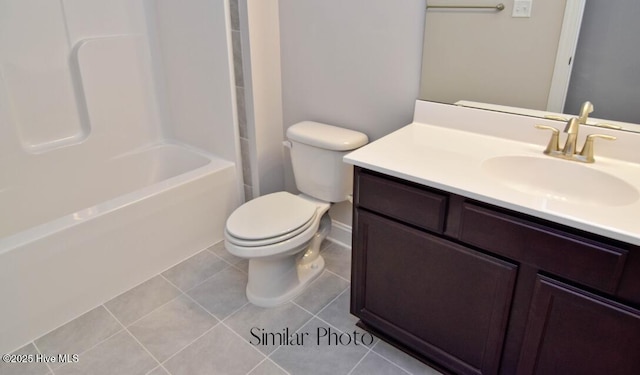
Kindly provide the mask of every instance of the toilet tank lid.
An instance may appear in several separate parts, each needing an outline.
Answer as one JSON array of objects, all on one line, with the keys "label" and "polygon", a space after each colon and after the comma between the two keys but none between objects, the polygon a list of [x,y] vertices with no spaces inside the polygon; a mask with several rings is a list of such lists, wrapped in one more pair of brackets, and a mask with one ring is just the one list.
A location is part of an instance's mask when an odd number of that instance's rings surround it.
[{"label": "toilet tank lid", "polygon": [[368,143],[368,138],[366,134],[360,132],[320,123],[311,121],[303,121],[290,126],[287,131],[287,139],[323,149],[338,151],[346,151],[356,149]]}]

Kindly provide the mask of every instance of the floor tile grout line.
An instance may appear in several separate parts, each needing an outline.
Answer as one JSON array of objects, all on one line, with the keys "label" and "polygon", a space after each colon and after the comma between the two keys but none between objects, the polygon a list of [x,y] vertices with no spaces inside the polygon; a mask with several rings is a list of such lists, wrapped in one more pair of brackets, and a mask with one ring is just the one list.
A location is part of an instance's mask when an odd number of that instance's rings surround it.
[{"label": "floor tile grout line", "polygon": [[173,358],[182,352],[201,338],[210,332],[218,326],[218,325],[222,323],[218,320],[214,325],[195,338],[190,342],[173,354],[166,359],[162,362],[161,361],[161,365],[167,372],[171,373],[163,366],[168,362]]},{"label": "floor tile grout line", "polygon": [[[246,342],[246,339],[239,334],[224,322],[221,322],[221,324],[225,327],[244,342]],[[256,347],[255,346],[248,343],[251,348],[262,355],[263,357],[268,358],[266,357],[268,356],[263,353]]]},{"label": "floor tile grout line", "polygon": [[[315,318],[342,333],[345,333],[337,327],[321,318],[316,314],[315,314],[296,303],[292,299],[291,303],[306,312],[312,315],[312,317],[293,333],[297,333],[303,328],[307,325]],[[367,349],[367,350],[347,375],[351,373],[364,358],[371,352],[374,345],[370,348],[363,344]],[[337,296],[328,302],[318,313],[324,310],[328,306],[332,303],[349,288],[347,288],[343,291]],[[275,353],[283,345],[279,345],[278,347],[271,352],[268,356],[269,359],[271,359],[271,355]],[[272,360],[273,363],[277,364],[278,363]]]},{"label": "floor tile grout line", "polygon": [[[163,365],[180,353],[188,347],[207,334],[220,324],[222,324],[233,332],[226,324],[223,324],[223,320],[220,319],[213,314],[209,311],[203,306],[163,275],[160,272],[159,276],[161,277],[172,286],[176,288],[180,293],[179,295],[174,298],[170,301],[158,307],[148,314],[149,315],[154,312],[158,309],[181,296],[183,296],[195,304],[212,317],[217,320],[215,324],[200,335],[190,342],[166,359],[164,361],[160,362],[154,357],[161,367],[166,371],[170,373]],[[239,308],[231,313],[231,315],[238,311],[248,304],[248,302]],[[215,273],[217,274],[223,270],[221,270]],[[207,280],[216,275],[215,274],[210,277]],[[137,320],[144,319],[141,318]],[[131,324],[132,326],[135,322]],[[188,289],[190,290],[194,288]]]},{"label": "floor tile grout line", "polygon": [[218,258],[228,265],[227,266],[204,279],[202,281],[186,290],[184,290],[172,282],[162,273],[158,274],[166,280],[170,282],[173,287],[177,288],[181,292],[185,294],[209,281],[213,278],[218,275],[222,272],[229,269],[234,269],[246,275],[246,272],[245,272],[218,255],[214,253],[210,252],[210,253]]},{"label": "floor tile grout line", "polygon": [[[106,305],[106,303],[124,294],[133,289],[158,276],[159,276],[167,282],[179,292],[175,297],[156,307],[144,315],[129,324],[131,326],[137,323],[155,312],[159,309],[167,305],[175,300],[181,295],[185,295],[190,300],[196,303],[200,307],[204,309],[208,314],[212,316],[219,322],[221,321],[189,296],[180,288],[165,277],[162,273],[176,266],[175,265],[163,271],[138,284],[126,291],[96,307],[96,308],[103,307],[115,320],[122,328],[86,349],[78,353],[79,357],[91,350],[124,331],[128,333],[138,344],[142,346],[145,351],[158,363],[158,365],[168,372],[168,370],[162,364],[167,361],[161,362],[151,354],[148,350],[129,330],[109,309]],[[208,251],[228,265],[228,266],[207,278],[203,283],[213,277],[220,272],[234,266],[218,255],[208,250],[212,245],[199,251],[192,256],[194,256],[204,251]],[[40,349],[36,345],[36,340],[31,341],[37,351],[41,353]],[[83,315],[83,314],[58,327],[59,328],[73,321]],[[48,363],[47,366],[50,372],[55,375],[55,372]],[[58,369],[65,367],[69,364],[62,364]],[[177,264],[179,264],[191,258],[190,257]],[[214,328],[217,324],[210,328],[207,332]],[[186,347],[193,343],[189,343]]]},{"label": "floor tile grout line", "polygon": [[[305,321],[302,324],[299,328],[294,331],[294,334],[297,333],[312,320],[317,317],[315,314],[296,303],[295,303],[293,299],[289,301],[286,303],[290,303],[295,306],[299,308],[311,316]],[[267,355],[266,355],[273,363],[277,365],[281,368],[277,363],[271,359],[271,355],[273,355],[276,351],[282,347],[282,345],[278,345],[276,348]],[[334,299],[333,299],[328,303],[330,304]],[[321,320],[324,322],[324,320],[320,319]],[[338,330],[341,332],[343,331]]]},{"label": "floor tile grout line", "polygon": [[[78,354],[79,358],[86,353],[119,334],[125,330],[121,328],[112,334],[99,341],[93,345],[86,349],[78,353],[72,353],[74,354]],[[112,315],[110,311],[103,304],[95,308],[103,307],[110,315]],[[71,363],[65,363],[56,368],[59,369],[67,366]],[[64,324],[63,326],[67,324],[84,315],[84,313],[69,322]],[[122,325],[116,318],[116,322],[122,327]],[[51,371],[55,374],[54,370]],[[34,341],[34,347],[35,345],[35,339]],[[94,309],[90,310],[91,311]]]},{"label": "floor tile grout line", "polygon": [[335,297],[319,310],[316,314],[317,315],[321,313],[323,311],[330,305],[343,295],[345,293],[350,290],[350,288],[351,286],[349,282],[349,286],[348,286]]},{"label": "floor tile grout line", "polygon": [[[301,329],[313,319],[314,315],[305,309],[303,309],[304,311],[305,312],[311,315],[308,319],[304,321],[300,327],[295,331],[294,330],[294,334],[299,332],[300,330]],[[271,359],[271,355],[275,353],[278,349],[282,347],[280,343],[274,350],[270,352],[266,357],[273,361],[272,362],[280,367],[275,361]],[[290,303],[296,306],[300,307],[291,300],[286,303]]]},{"label": "floor tile grout line", "polygon": [[241,310],[246,306],[250,304],[251,303],[247,301],[240,307],[230,313],[223,319],[221,319],[222,322],[226,321],[228,319],[232,316],[234,315]]},{"label": "floor tile grout line", "polygon": [[[380,339],[379,337],[377,342],[371,346],[371,351],[375,354],[379,356],[398,367],[410,375],[413,375],[413,373],[398,363],[394,361],[382,354],[376,351],[375,348],[376,347],[382,342],[384,341]],[[407,354],[394,347],[392,347],[393,349],[402,352],[400,353]],[[430,369],[434,369],[430,366],[425,364],[423,365],[426,366],[430,368]]]},{"label": "floor tile grout line", "polygon": [[286,375],[290,375],[291,374],[263,353],[262,354],[266,357],[255,366],[246,373],[246,375],[248,375],[258,367],[265,362],[269,362],[271,363],[280,369],[285,372]]},{"label": "floor tile grout line", "polygon": [[[69,324],[84,315],[100,307],[106,308],[103,303],[95,307],[90,309],[79,315],[54,328],[38,337],[34,339],[30,342],[39,350],[37,347],[36,342],[38,340]],[[93,348],[96,345],[94,345],[80,353],[73,353],[76,354],[81,354]],[[109,336],[105,339],[100,341],[100,343],[108,339],[118,333],[117,332]],[[21,348],[17,348],[13,351],[20,349]]]},{"label": "floor tile grout line", "polygon": [[[211,249],[222,241],[220,241],[197,252],[190,257],[138,284],[126,291],[100,305],[102,307],[111,315],[122,328],[107,337],[77,354],[82,355],[86,353],[124,331],[128,333],[158,364],[152,371],[159,366],[168,372],[164,365],[168,360],[192,344],[214,328],[220,323],[231,331],[243,340],[245,339],[223,322],[250,303],[246,303],[231,313],[223,319],[219,319],[187,294],[187,292],[206,282],[226,269],[233,268],[246,275],[245,271],[236,265],[240,262],[232,263],[216,253]],[[148,350],[131,332],[127,327],[133,325],[144,319],[163,307],[176,300],[182,294],[201,308],[217,320],[217,323],[197,338],[185,346],[172,356],[161,362],[152,354]],[[135,288],[156,277],[159,276],[181,293],[155,308],[126,326],[107,308],[106,303],[122,295]],[[163,275],[163,273],[203,251],[207,251],[228,265],[226,267],[216,272],[198,284],[186,291],[176,285]],[[341,332],[341,330],[324,320],[317,315],[299,305],[291,300],[292,303],[311,315],[311,316],[296,332],[309,323],[314,317],[334,328]],[[266,358],[261,363],[268,359],[278,367],[287,372],[269,357],[281,346],[279,346],[267,356],[256,348],[255,349]],[[343,246],[331,242],[330,244],[322,248],[321,251]],[[327,303],[318,313],[322,311],[336,299],[341,295],[348,290],[348,286],[344,291]],[[350,283],[350,281],[325,267],[326,271]],[[32,343],[38,352],[42,353],[33,339]],[[47,364],[48,371],[55,375],[55,371]],[[62,325],[61,327],[82,316],[83,314]],[[64,367],[69,364],[64,364],[58,368]]]},{"label": "floor tile grout line", "polygon": [[151,369],[150,371],[153,371],[157,366],[162,367],[165,371],[169,371],[163,366],[161,361],[152,354],[138,339],[113,313],[109,310],[108,310],[105,305],[105,308],[108,312],[123,328],[143,349],[146,352],[155,360],[158,365]]},{"label": "floor tile grout line", "polygon": [[266,361],[268,361],[275,365],[278,368],[285,372],[286,375],[290,375],[290,372],[285,369],[277,363],[272,359],[267,356],[266,357]]},{"label": "floor tile grout line", "polygon": [[263,363],[266,361],[268,361],[268,359],[265,355],[265,358],[248,371],[246,374],[247,375],[251,373],[253,371]]},{"label": "floor tile grout line", "polygon": [[350,283],[350,280],[336,273],[328,268],[325,268],[326,271],[340,278],[341,279]]},{"label": "floor tile grout line", "polygon": [[245,275],[248,275],[248,273],[244,270],[237,266],[240,262],[239,262],[235,264],[233,264],[230,266],[241,272]]},{"label": "floor tile grout line", "polygon": [[225,259],[221,256],[208,248],[204,250],[208,252],[208,253],[213,255],[225,263],[226,263],[230,266],[233,266],[233,264],[227,260]]},{"label": "floor tile grout line", "polygon": [[[129,327],[134,325],[146,318],[150,315],[154,313],[158,310],[175,301],[179,297],[182,295],[182,291],[176,287],[177,290],[179,292],[181,292],[169,300],[157,306],[153,309],[130,323],[126,325],[117,318],[114,313],[110,311],[106,305],[103,305],[112,316],[124,327]],[[159,274],[162,278],[166,280],[161,274]],[[172,283],[171,285],[173,287],[175,287]]]},{"label": "floor tile grout line", "polygon": [[175,353],[163,361],[162,364],[167,362],[181,352],[194,343],[199,339],[204,336],[212,330],[223,321],[217,317],[210,312],[190,296],[183,291],[174,284],[163,275],[161,275],[166,281],[175,287],[180,291],[181,295],[185,297],[194,303],[215,319],[216,319],[216,324],[215,324],[193,340],[180,349]]},{"label": "floor tile grout line", "polygon": [[[316,313],[314,313],[300,305],[296,302],[293,300],[290,302],[317,318],[328,324],[330,323],[323,321],[325,320],[321,318],[317,315],[319,314],[335,301],[350,288],[350,283],[349,286],[348,286],[335,297],[333,298],[329,301]],[[341,330],[338,331],[342,332]],[[336,328],[338,327],[333,327]]]},{"label": "floor tile grout line", "polygon": [[[115,318],[115,314],[109,310],[109,308],[105,305],[109,302],[123,295],[141,285],[155,278],[156,277],[160,277],[168,283],[179,292],[176,296],[165,302],[157,306],[152,310],[126,325],[120,321],[116,318],[121,325],[125,327],[134,325],[154,312],[159,309],[170,303],[176,299],[181,295],[187,293],[179,287],[162,274],[175,266],[168,269],[157,274],[137,285],[102,304],[102,306],[110,312]],[[232,265],[227,262],[216,254],[212,254],[217,257],[224,262],[228,264],[228,266],[216,272],[210,276],[202,282],[191,288],[186,291],[191,290],[196,287],[207,281],[219,273],[232,266]],[[198,254],[203,251],[209,250],[206,248],[201,251],[193,255],[194,256]],[[191,258],[191,257],[184,260],[183,262]]]},{"label": "floor tile grout line", "polygon": [[[157,275],[160,276],[177,289],[180,293],[200,307],[218,321],[216,324],[164,361],[162,363],[151,354],[124,325],[113,314],[105,305],[104,307],[116,320],[124,329],[128,333],[142,346],[145,351],[151,355],[159,365],[149,371],[153,371],[158,367],[160,367],[169,373],[163,364],[204,336],[220,324],[221,324],[242,340],[247,341],[242,336],[224,322],[250,303],[248,301],[240,307],[229,314],[223,319],[219,319],[196,301],[183,290],[173,283],[161,273]],[[345,332],[322,318],[318,315],[336,300],[345,293],[349,291],[350,286],[350,281],[332,271],[327,268],[325,270],[330,273],[349,283],[349,285],[335,297],[329,301],[315,314],[300,305],[292,300],[290,302],[312,316],[294,332],[298,332],[315,318],[342,333]],[[347,374],[351,374],[360,363],[372,352],[386,361],[399,368],[408,375],[412,373],[388,358],[372,349],[376,347],[380,340],[370,347],[363,344],[367,349],[367,351]],[[271,359],[271,355],[277,351],[281,346],[280,345],[267,355],[255,348],[254,349],[264,357],[258,364],[247,373],[249,373],[267,360],[289,375],[289,372],[283,368],[276,362]],[[228,266],[220,270],[209,277],[199,284],[189,289],[191,290],[212,278],[222,271],[232,267],[245,274],[245,272],[233,264],[208,249],[205,249],[226,263]],[[178,298],[179,295],[157,307],[129,325],[133,325],[167,304]],[[84,353],[119,333],[123,330],[120,330],[99,343],[84,351]],[[52,373],[54,371],[49,368]]]},{"label": "floor tile grout line", "polygon": [[[226,324],[226,320],[241,310],[246,306],[250,304],[250,302],[246,302],[245,304],[236,310],[229,314],[224,319],[219,322],[242,340],[242,341],[246,342],[247,340],[235,331],[233,328]],[[289,374],[289,372],[280,366],[277,362],[273,361],[270,357],[277,349],[281,347],[279,344],[271,353],[267,354],[263,353],[253,345],[249,345],[265,357],[265,359],[271,361],[275,365],[282,370],[287,374]],[[313,317],[312,317],[303,323],[303,326],[307,324]],[[249,372],[254,370],[252,368]],[[295,331],[297,333],[299,329]]]},{"label": "floor tile grout line", "polygon": [[[169,280],[163,275],[161,275],[167,282],[174,286],[180,291],[181,295],[185,296],[187,298],[201,308],[207,313],[211,316],[215,318],[218,322],[222,322],[223,319],[221,319],[216,316],[203,306],[197,301],[186,292],[188,291],[184,291],[177,287],[174,283]],[[236,311],[240,309],[246,305],[246,302],[243,306],[236,310]],[[195,288],[196,287],[189,289],[189,291]]]},{"label": "floor tile grout line", "polygon": [[[237,269],[238,270],[245,274],[248,274],[244,270],[237,266],[237,264],[241,263],[243,260],[243,258],[236,257],[239,259],[237,262],[233,263],[226,259],[221,256],[208,248],[206,250],[210,252],[212,254],[216,256],[221,259],[230,266]],[[223,247],[222,249],[228,252],[228,250],[227,249]]]},{"label": "floor tile grout line", "polygon": [[[219,324],[225,327],[230,331],[237,336],[243,340],[241,341],[246,341],[243,337],[238,334],[230,327],[224,323],[224,319],[232,315],[246,306],[249,302],[246,303],[231,313],[223,319],[220,319],[213,314],[209,311],[203,306],[190,296],[184,292],[185,291],[180,290],[182,294],[202,309],[211,316],[218,321],[214,326],[188,344],[186,345],[164,361],[163,363],[165,363],[173,357],[184,350],[212,330]],[[256,348],[254,346],[250,346],[259,353],[266,358],[266,356]],[[171,283],[168,279],[167,281]]]},{"label": "floor tile grout line", "polygon": [[[312,314],[312,319],[311,319],[304,324],[303,326],[307,324],[311,320],[314,318],[315,318],[340,332],[341,333],[346,333],[334,325],[328,322],[322,318],[317,315],[316,315],[305,309],[296,303],[292,302],[293,303],[298,307],[311,314]],[[297,332],[300,330],[299,329],[295,331]],[[367,345],[362,344],[365,346]]]},{"label": "floor tile grout line", "polygon": [[[342,333],[344,332],[320,318],[315,314],[299,305],[292,300],[291,303],[311,315],[309,319],[303,323],[303,325],[297,330],[294,332],[298,332],[303,327],[311,321],[314,317],[334,328]],[[226,320],[235,314],[249,304],[249,301],[242,306],[228,315],[219,322],[244,341],[246,341],[246,339],[240,335],[232,328],[226,324]],[[271,359],[271,355],[277,351],[282,345],[278,345],[271,353],[267,354],[263,353],[256,348],[257,351],[265,357],[265,359],[259,363],[261,363],[268,359],[278,367],[287,373],[289,373],[276,362]],[[223,260],[232,267],[240,271],[244,274],[247,274],[242,270],[236,266],[212,251],[208,248],[207,250]],[[319,310],[319,312],[323,310],[337,298],[349,289],[349,285],[334,298]],[[182,289],[178,288],[181,292],[189,297],[195,303],[213,316],[210,312],[187,294]],[[350,281],[335,273],[326,268],[324,269],[326,271],[341,279],[346,281],[350,284]],[[223,270],[221,270],[216,273],[199,284],[190,289],[191,290],[204,283]],[[174,285],[168,278],[167,281]],[[184,348],[192,344],[192,343],[191,343]],[[325,249],[321,250],[322,251],[327,250]],[[331,246],[330,244],[327,248]],[[250,373],[253,369],[249,371]]]},{"label": "floor tile grout line", "polygon": [[[222,262],[226,264],[227,265],[223,268],[215,272],[201,281],[197,284],[193,286],[186,290],[184,290],[175,284],[176,283],[171,282],[171,285],[178,289],[180,291],[184,293],[185,293],[198,287],[207,282],[214,277],[224,271],[231,268],[235,268],[234,266],[216,254],[212,254],[222,261]],[[170,281],[165,275],[163,275],[164,272],[158,275],[162,276],[165,280]]]},{"label": "floor tile grout line", "polygon": [[[283,368],[277,363],[268,357],[276,350],[282,345],[280,345],[275,349],[268,355],[262,352],[253,345],[249,343],[252,348],[253,348],[263,356],[264,356],[264,359],[253,368],[246,373],[248,374],[252,371],[262,363],[266,361],[269,361],[282,370],[287,374],[291,374],[288,371]],[[246,339],[239,334],[232,328],[223,322],[220,323],[225,326],[228,329],[234,334],[240,338],[243,342],[246,342]],[[244,305],[246,306],[248,303]],[[229,315],[230,316],[234,314]]]},{"label": "floor tile grout line", "polygon": [[[43,353],[38,347],[35,342],[35,340],[31,342],[35,349],[36,349],[37,353],[42,355]],[[48,362],[45,362],[45,364],[49,371],[47,372],[53,374],[54,374],[53,368],[52,368]]]},{"label": "floor tile grout line", "polygon": [[[106,303],[120,296],[152,279],[157,276],[163,276],[162,274],[175,267],[183,263],[197,255],[205,251],[206,251],[216,256],[228,264],[230,263],[208,249],[223,241],[222,240],[215,243],[197,251],[190,256],[171,266],[159,272],[155,275],[137,284],[120,294],[103,303],[104,306]],[[175,287],[179,289],[176,285],[172,284]]]},{"label": "floor tile grout line", "polygon": [[[117,335],[123,332],[125,330],[123,329],[119,329],[119,330],[115,332],[111,335],[107,337],[88,348],[79,353],[76,353],[79,355],[77,356],[81,357],[88,352],[93,349],[107,341]],[[60,366],[54,371],[53,370],[54,375],[56,371],[62,368],[70,365],[70,363],[65,363]]]},{"label": "floor tile grout line", "polygon": [[352,373],[364,360],[371,352],[373,350],[370,348],[368,348],[368,350],[360,359],[351,369],[347,374],[347,375],[351,375]]},{"label": "floor tile grout line", "polygon": [[[141,285],[157,276],[160,276],[167,281],[174,287],[183,294],[187,293],[173,283],[172,283],[162,274],[172,268],[180,264],[203,251],[206,251],[215,256],[227,264],[228,266],[210,276],[201,283],[187,290],[187,292],[207,281],[222,271],[232,267],[246,275],[245,271],[241,269],[235,264],[230,262],[214,252],[211,248],[225,241],[221,240],[198,251],[190,257],[185,259],[182,261],[137,284],[133,287],[96,307],[97,308],[101,306],[105,308],[115,319],[115,315],[107,308],[106,303],[120,296]],[[85,314],[82,314],[76,317],[33,340],[29,343],[33,344],[37,351],[41,353],[40,349],[37,346],[35,341],[43,337],[61,327],[62,327]],[[177,296],[172,299],[158,306],[153,310],[134,321],[128,324],[130,326],[136,323],[170,302],[177,298]],[[113,334],[100,341],[94,345],[77,354],[83,354],[119,333],[121,331],[118,331]],[[321,252],[335,245],[332,241],[331,244],[321,248]],[[128,331],[125,325],[116,318],[117,322]],[[47,366],[52,373],[53,369],[47,363]],[[341,276],[327,270],[337,276],[342,278]]]},{"label": "floor tile grout line", "polygon": [[371,353],[372,352],[375,355],[379,356],[379,357],[395,366],[399,368],[403,371],[408,375],[412,375],[412,373],[408,370],[404,368],[398,364],[392,361],[379,353],[375,352],[372,347]]},{"label": "floor tile grout line", "polygon": [[211,275],[207,277],[197,284],[185,290],[172,282],[170,284],[182,292],[187,292],[203,284],[221,272],[225,270],[230,268],[234,268],[246,274],[245,272],[237,267],[232,263],[220,256],[210,249],[217,244],[217,243],[196,253],[190,257],[175,265],[157,274],[157,276],[162,276],[165,280],[170,281],[164,274],[164,273],[173,268],[187,261],[197,255],[205,251],[214,256],[227,265],[223,268],[215,272]]},{"label": "floor tile grout line", "polygon": [[[194,303],[205,311],[217,321],[214,325],[175,353],[164,361],[160,362],[131,332],[106,306],[106,302],[102,306],[116,321],[122,328],[99,342],[80,353],[80,355],[86,353],[122,332],[127,332],[158,364],[147,373],[150,373],[159,368],[169,372],[164,366],[165,363],[207,334],[220,324],[229,330],[243,341],[247,340],[229,326],[226,322],[229,318],[247,306],[250,302],[247,302],[229,314],[223,319],[218,318],[187,294],[187,291],[191,290],[209,280],[224,270],[232,268],[246,274],[242,269],[212,251],[210,246],[201,251],[207,251],[228,265],[211,275],[200,283],[186,291],[176,285],[161,273],[139,284],[140,285],[154,277],[159,276],[180,292],[177,296],[157,307],[128,325],[132,326],[178,298],[181,294]],[[315,318],[342,333],[346,332],[321,318],[319,315],[344,294],[348,292],[351,286],[349,280],[326,267],[327,272],[343,280],[349,282],[349,285],[336,296],[326,303],[317,313],[313,313],[292,300],[290,302],[310,315],[310,317],[294,332],[298,332],[307,325]],[[367,348],[365,344],[367,351],[347,374],[351,374],[372,351],[377,356],[397,367],[407,374],[411,374],[408,370],[381,354],[375,351],[374,347],[378,347],[379,341]],[[255,350],[263,356],[262,360],[247,372],[249,373],[267,361],[270,362],[283,371],[288,374],[288,371],[283,368],[276,362],[272,360],[271,355],[277,351],[281,346],[280,345],[267,355],[263,353],[254,347]],[[47,368],[51,374],[55,374],[55,372],[47,363]],[[322,250],[323,251],[333,249],[333,243]],[[41,352],[34,340],[32,343],[37,351]]]},{"label": "floor tile grout line", "polygon": [[[313,317],[334,328],[340,332],[345,333],[342,330],[320,317],[319,314],[327,308],[331,304],[341,296],[349,290],[350,286],[349,286],[337,296],[326,304],[317,314],[314,314],[310,311],[301,306],[295,302],[291,301],[292,303],[305,311],[313,315]],[[399,364],[386,357],[379,353],[373,350],[378,344],[382,340],[376,337],[378,341],[369,347],[363,343],[360,343],[368,349],[368,350],[358,363],[360,363],[369,353],[373,351],[377,355],[381,357],[407,373],[412,375],[412,373],[404,368]],[[349,373],[355,369],[355,366]],[[309,322],[307,321],[303,326]],[[298,329],[296,332],[300,331]]]},{"label": "floor tile grout line", "polygon": [[367,353],[361,358],[359,362],[355,364],[353,368],[349,371],[347,375],[351,375],[352,373],[357,367],[369,354],[373,353],[373,355],[376,355],[394,366],[398,368],[408,375],[412,375],[414,374],[403,367],[399,364],[393,361],[379,353],[378,353],[372,349],[378,344],[378,343],[382,341],[382,340],[378,338],[378,342],[377,342],[369,347]]},{"label": "floor tile grout line", "polygon": [[168,372],[168,370],[161,365],[160,365],[153,368],[147,372],[146,371],[145,375],[149,375],[153,373],[156,369],[161,368],[165,370],[167,374],[171,375],[172,374]]}]

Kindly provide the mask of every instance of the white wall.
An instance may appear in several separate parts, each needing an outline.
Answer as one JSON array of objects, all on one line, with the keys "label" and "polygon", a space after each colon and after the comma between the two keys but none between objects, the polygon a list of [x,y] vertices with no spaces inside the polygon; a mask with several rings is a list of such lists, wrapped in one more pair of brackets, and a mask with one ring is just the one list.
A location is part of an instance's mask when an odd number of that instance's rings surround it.
[{"label": "white wall", "polygon": [[229,6],[227,0],[195,0],[183,1],[151,0],[146,3],[148,25],[151,42],[155,72],[156,93],[161,104],[164,131],[166,137],[194,146],[232,161],[239,160],[239,150],[234,82],[229,19]]}]

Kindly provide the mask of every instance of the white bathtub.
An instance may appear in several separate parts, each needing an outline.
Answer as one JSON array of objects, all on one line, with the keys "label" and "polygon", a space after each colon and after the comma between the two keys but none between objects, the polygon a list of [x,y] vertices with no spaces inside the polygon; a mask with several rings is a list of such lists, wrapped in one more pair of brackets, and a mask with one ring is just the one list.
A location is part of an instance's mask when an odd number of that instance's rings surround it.
[{"label": "white bathtub", "polygon": [[233,163],[179,145],[159,144],[110,158],[77,158],[61,152],[56,157],[32,158],[30,163],[3,164],[0,179],[0,353],[10,352],[222,239],[225,218],[240,202],[236,168]]}]

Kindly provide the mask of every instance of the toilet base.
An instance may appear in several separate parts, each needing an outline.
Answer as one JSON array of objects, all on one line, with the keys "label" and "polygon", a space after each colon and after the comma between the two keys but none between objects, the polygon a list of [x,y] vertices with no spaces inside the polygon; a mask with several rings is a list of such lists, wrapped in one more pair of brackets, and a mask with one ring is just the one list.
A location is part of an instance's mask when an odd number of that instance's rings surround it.
[{"label": "toilet base", "polygon": [[[259,266],[263,271],[265,267],[264,262],[257,259],[251,259],[249,263],[249,282],[246,289],[246,295],[249,301],[253,304],[262,307],[273,307],[284,303],[298,296],[304,289],[307,286],[321,274],[325,266],[325,262],[322,256],[318,255],[314,261],[306,263],[298,262],[295,255],[291,259],[298,264],[289,268],[288,272],[280,273],[277,281],[268,285],[258,282],[261,280],[274,280],[273,278],[257,279],[252,280],[252,274],[251,269],[257,269]],[[279,258],[280,266],[286,267],[286,262]],[[274,275],[280,272],[274,269]]]},{"label": "toilet base", "polygon": [[296,297],[314,280],[321,274],[325,266],[325,262],[320,253],[321,244],[328,234],[331,227],[331,220],[326,211],[321,218],[317,232],[308,242],[275,256],[253,258],[249,259],[248,281],[246,292],[248,300],[255,305],[263,307],[273,307],[284,303]]}]

